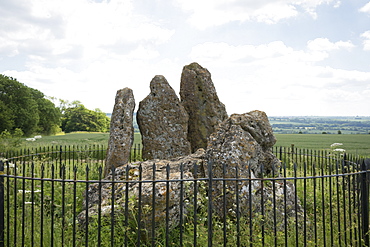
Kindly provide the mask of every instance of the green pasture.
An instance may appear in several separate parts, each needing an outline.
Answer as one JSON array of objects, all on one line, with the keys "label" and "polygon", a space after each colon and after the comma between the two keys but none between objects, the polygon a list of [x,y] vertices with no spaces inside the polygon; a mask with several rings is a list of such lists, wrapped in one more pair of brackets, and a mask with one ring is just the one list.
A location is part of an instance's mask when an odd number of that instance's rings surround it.
[{"label": "green pasture", "polygon": [[[330,145],[334,143],[341,143],[344,145],[336,147],[346,150],[347,153],[370,157],[370,135],[366,134],[358,134],[354,135],[348,134],[336,135],[328,134],[275,134],[277,141],[276,146],[290,147],[293,143],[296,148],[320,150],[331,150]],[[76,132],[77,133],[70,133],[62,135],[50,136],[45,136],[33,142],[29,142],[23,139],[21,148],[41,147],[54,145],[58,146],[60,145],[64,146],[73,145],[108,145],[109,133]],[[134,144],[141,144],[141,137],[140,133],[135,133],[134,140]]]},{"label": "green pasture", "polygon": [[346,150],[347,153],[369,157],[370,157],[370,135],[356,135],[345,135],[316,134],[275,134],[277,141],[275,146],[279,146],[290,147],[293,143],[296,148],[304,149],[323,150],[331,150],[330,145],[334,143],[342,143],[343,145],[336,147]]},{"label": "green pasture", "polygon": [[[85,132],[75,132],[61,135],[49,136],[43,136],[42,138],[35,141],[26,141],[26,138],[22,139],[21,147],[24,148],[38,147],[51,146],[58,146],[63,145],[61,146],[78,145],[108,145],[109,133]],[[135,133],[134,138],[134,144],[141,144],[141,137],[140,133]]]}]

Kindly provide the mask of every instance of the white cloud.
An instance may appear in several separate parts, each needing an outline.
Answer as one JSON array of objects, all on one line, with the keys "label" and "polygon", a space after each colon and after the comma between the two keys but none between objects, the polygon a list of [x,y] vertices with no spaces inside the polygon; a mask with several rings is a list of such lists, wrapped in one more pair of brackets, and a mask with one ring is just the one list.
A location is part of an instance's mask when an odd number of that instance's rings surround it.
[{"label": "white cloud", "polygon": [[362,72],[354,70],[335,69],[328,66],[322,66],[317,63],[328,57],[331,50],[351,47],[351,42],[328,42],[321,40],[316,40],[316,45],[311,43],[305,50],[296,50],[280,41],[255,46],[251,45],[235,46],[224,43],[205,43],[192,47],[191,58],[208,68],[212,75],[213,80],[223,102],[228,108],[233,110],[230,114],[236,112],[240,113],[257,109],[266,111],[268,115],[279,115],[282,110],[288,115],[302,115],[302,113],[310,115],[336,115],[343,115],[344,111],[351,112],[348,106],[355,104],[359,105],[369,101],[365,92],[370,91],[370,72]]},{"label": "white cloud", "polygon": [[[312,0],[308,1],[296,0],[271,0],[255,1],[251,0],[247,1],[243,0],[206,0],[202,1],[192,0],[176,0],[183,10],[190,13],[189,22],[193,25],[200,29],[203,29],[214,26],[218,26],[224,24],[235,21],[241,22],[248,21],[254,21],[272,24],[276,23],[284,19],[295,17],[302,13],[309,13],[313,18],[317,18],[316,7],[325,3],[328,4],[335,1],[331,0]],[[336,1],[334,7],[338,7],[340,2]]]},{"label": "white cloud", "polygon": [[339,41],[334,43],[329,41],[329,39],[325,38],[316,38],[316,39],[308,41],[307,45],[310,50],[315,51],[329,51],[341,49],[345,49],[350,50],[348,49],[354,48],[354,46],[351,41]]},{"label": "white cloud", "polygon": [[358,10],[361,12],[369,13],[370,15],[370,2],[369,2],[361,8]]},{"label": "white cloud", "polygon": [[[87,0],[68,0],[61,2],[39,0],[34,1],[25,1],[23,5],[25,9],[24,13],[16,20],[17,25],[11,30],[0,29],[0,52],[8,56],[13,56],[22,52],[25,52],[34,56],[52,56],[48,58],[53,60],[53,56],[59,56],[68,53],[73,53],[77,52],[79,56],[87,56],[87,60],[93,57],[99,58],[105,53],[107,48],[111,46],[111,50],[114,54],[117,50],[128,54],[128,49],[125,50],[125,46],[141,46],[162,44],[168,41],[174,33],[174,31],[162,27],[144,16],[135,13],[131,0],[120,1],[118,0],[106,1],[99,3],[93,3]],[[0,17],[0,21],[9,25],[15,20]],[[58,20],[53,22],[48,25],[50,20]],[[75,50],[77,46],[81,50]]]},{"label": "white cloud", "polygon": [[367,31],[361,34],[361,37],[364,38],[363,45],[363,49],[366,51],[370,51],[370,30],[368,31]]}]

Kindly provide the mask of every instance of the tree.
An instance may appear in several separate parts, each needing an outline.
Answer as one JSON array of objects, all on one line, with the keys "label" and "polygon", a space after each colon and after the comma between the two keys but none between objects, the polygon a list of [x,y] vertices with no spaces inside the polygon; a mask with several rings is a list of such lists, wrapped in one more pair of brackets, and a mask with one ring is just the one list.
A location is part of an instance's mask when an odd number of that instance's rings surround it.
[{"label": "tree", "polygon": [[37,131],[38,133],[42,133],[48,135],[57,134],[55,133],[60,132],[61,118],[61,114],[59,110],[59,108],[55,107],[54,103],[49,100],[45,98],[44,94],[39,91],[34,89],[30,89],[33,96],[37,104],[38,108],[39,122],[37,127]]},{"label": "tree", "polygon": [[43,93],[35,89],[30,88],[19,82],[15,79],[0,74],[0,112],[1,116],[0,133],[6,130],[13,131],[17,128],[21,129],[24,133],[24,134],[28,136],[35,133],[54,134],[58,129],[60,125],[60,112],[50,100],[46,99]]},{"label": "tree", "polygon": [[[37,105],[36,101],[32,97],[29,88],[24,85],[13,78],[2,75],[0,75],[0,100],[3,106],[2,113],[6,114],[6,119],[8,119],[8,125],[6,129],[13,130],[16,128],[20,128],[26,135],[29,135],[36,131],[39,118],[37,111]],[[0,129],[0,131],[4,131],[5,129]]]},{"label": "tree", "polygon": [[77,101],[76,101],[69,105],[73,107],[65,108],[62,120],[62,128],[65,132],[80,131],[103,132],[107,132],[109,128],[110,119],[102,112],[98,108],[94,111],[87,109],[84,105]]}]

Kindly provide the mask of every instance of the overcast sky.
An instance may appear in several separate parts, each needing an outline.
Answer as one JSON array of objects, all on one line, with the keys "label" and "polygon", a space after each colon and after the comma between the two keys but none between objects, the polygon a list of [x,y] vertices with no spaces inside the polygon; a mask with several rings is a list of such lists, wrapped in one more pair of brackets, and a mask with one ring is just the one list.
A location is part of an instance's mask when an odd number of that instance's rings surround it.
[{"label": "overcast sky", "polygon": [[39,90],[46,95],[70,101],[79,100],[89,109],[99,108],[105,112],[112,112],[116,90],[126,87],[133,89],[137,105],[149,92],[149,84],[154,75],[164,75],[175,91],[179,93],[180,79],[183,66],[195,61],[209,70],[220,99],[226,106],[228,114],[248,112],[255,109],[264,111],[270,116],[306,115],[325,116],[370,116],[370,0],[163,0],[118,0],[104,1],[82,0],[0,0],[0,73],[13,77],[28,86]]}]

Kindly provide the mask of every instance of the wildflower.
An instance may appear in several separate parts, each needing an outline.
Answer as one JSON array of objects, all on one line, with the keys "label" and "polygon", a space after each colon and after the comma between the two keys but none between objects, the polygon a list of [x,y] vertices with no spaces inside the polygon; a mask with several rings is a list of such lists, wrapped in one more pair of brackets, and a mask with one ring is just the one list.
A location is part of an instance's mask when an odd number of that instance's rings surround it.
[{"label": "wildflower", "polygon": [[31,192],[35,193],[39,193],[42,191],[40,190],[31,191],[29,190],[18,190],[18,193],[33,193]]},{"label": "wildflower", "polygon": [[4,166],[4,168],[14,168],[15,166],[16,165],[12,163],[8,163],[8,166]]}]

